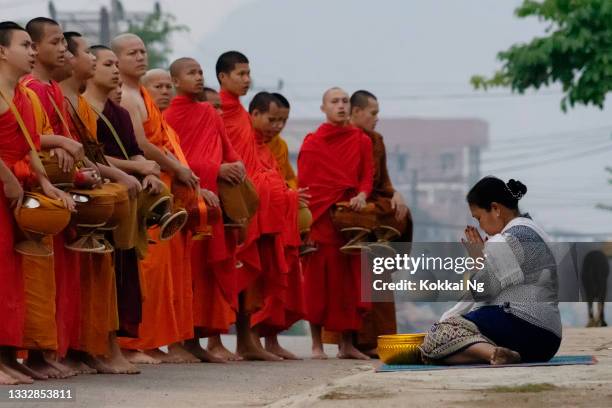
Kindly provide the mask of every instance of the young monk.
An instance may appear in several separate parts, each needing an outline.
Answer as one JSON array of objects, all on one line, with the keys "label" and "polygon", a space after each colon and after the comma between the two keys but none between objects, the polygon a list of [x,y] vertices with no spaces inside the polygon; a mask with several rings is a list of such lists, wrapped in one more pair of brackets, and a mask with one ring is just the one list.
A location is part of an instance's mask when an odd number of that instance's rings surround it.
[{"label": "young monk", "polygon": [[173,89],[172,80],[169,72],[161,69],[153,69],[148,71],[142,78],[141,83],[148,91],[156,106],[163,112],[169,106],[173,96]]},{"label": "young monk", "polygon": [[[190,242],[184,234],[178,234],[169,242],[161,242],[151,248],[145,259],[140,264],[144,275],[152,277],[146,282],[152,286],[146,289],[149,299],[144,302],[143,319],[138,340],[122,340],[123,347],[132,350],[146,350],[150,354],[149,359],[140,360],[147,362],[164,361],[171,362],[199,362],[200,360],[184,349],[180,342],[193,338],[193,320],[190,254]],[[192,189],[195,194],[199,193],[199,179],[188,166],[175,133],[167,124],[146,89],[140,85],[140,79],[147,71],[147,52],[143,42],[138,36],[131,34],[123,34],[112,40],[112,47],[118,58],[120,74],[123,81],[122,104],[130,113],[138,143],[147,158],[156,161],[162,169],[162,181],[171,186]],[[161,352],[158,347],[170,344],[168,354]],[[142,354],[137,352],[131,352],[131,359]],[[205,222],[205,213],[202,218]]]},{"label": "young monk", "polygon": [[199,101],[207,102],[212,105],[216,112],[221,116],[223,112],[221,106],[221,100],[218,92],[214,88],[205,87],[203,92],[199,96]]},{"label": "young monk", "polygon": [[[40,100],[52,127],[53,135],[45,134],[41,136],[42,149],[52,149],[52,153],[58,157],[59,163],[63,163],[65,169],[69,169],[84,158],[84,150],[80,143],[69,136],[69,131],[65,125],[64,97],[58,84],[54,79],[54,74],[64,66],[67,51],[62,30],[58,23],[48,18],[40,17],[29,21],[25,28],[31,36],[36,53],[36,61],[32,74],[26,76],[21,80],[23,84],[35,92]],[[63,357],[70,346],[77,346],[79,341],[80,266],[78,253],[65,248],[66,238],[62,233],[53,238],[55,281],[56,290],[57,356]],[[68,376],[76,374],[73,370],[56,361],[54,353],[41,353],[33,351],[28,354],[27,364],[35,370],[51,376]]]},{"label": "young monk", "polygon": [[313,217],[311,239],[317,244],[318,250],[304,257],[304,280],[306,308],[306,318],[310,322],[313,345],[313,358],[326,359],[321,340],[321,328],[342,332],[342,338],[339,344],[338,358],[369,359],[352,345],[352,336],[360,327],[360,256],[343,254],[340,249],[344,241],[332,222],[330,210],[337,202],[348,201],[355,212],[365,208],[367,199],[371,192],[373,179],[372,142],[360,129],[347,124],[349,117],[349,98],[347,93],[339,88],[331,88],[324,93],[321,109],[326,116],[326,121],[313,133],[306,136],[298,157],[299,186],[308,187],[311,195],[310,207]]},{"label": "young monk", "polygon": [[[94,76],[88,81],[84,97],[97,114],[97,129],[98,141],[102,143],[108,162],[130,175],[140,188],[152,194],[158,194],[165,186],[159,178],[160,172],[159,166],[155,161],[146,160],[137,143],[129,113],[111,99],[111,95],[120,96],[121,92],[118,88],[119,81],[118,59],[112,50],[104,46],[93,46],[90,51],[96,56],[96,68]],[[140,274],[138,260],[143,257],[148,249],[142,242],[141,232],[137,231],[135,247],[115,248],[116,270],[120,328],[117,334],[124,337],[137,338],[139,333],[138,327],[142,320],[142,300],[146,278]],[[112,357],[125,364],[118,346],[113,348]],[[137,193],[137,202],[142,200],[145,191]],[[121,146],[116,140],[113,130],[119,139]]]},{"label": "young monk", "polygon": [[[119,328],[117,296],[117,285],[121,289],[125,286],[127,278],[121,274],[116,274],[115,264],[121,264],[125,259],[124,249],[115,246],[116,253],[92,254],[81,254],[82,273],[81,320],[82,324],[79,349],[82,353],[72,353],[68,362],[72,368],[82,369],[89,364],[98,372],[111,374],[126,373],[138,373],[137,368],[125,360],[119,349],[115,333]],[[73,56],[70,62],[73,69],[73,75],[60,83],[68,105],[68,123],[73,135],[77,135],[87,148],[87,157],[99,170],[102,176],[116,183],[103,184],[100,188],[112,194],[119,189],[135,195],[140,187],[139,181],[109,163],[99,143],[97,128],[98,115],[80,91],[86,88],[88,80],[92,79],[96,70],[95,56],[90,52],[88,43],[78,32],[64,33],[68,48]],[[138,221],[134,215],[122,221],[118,231],[126,235],[135,228],[123,225],[127,223],[134,224]],[[132,267],[135,271],[131,278],[136,281],[130,284],[138,286],[137,264],[132,261]],[[119,303],[123,306],[126,300],[124,296]],[[137,296],[132,302],[140,301]],[[123,267],[118,272],[124,272]]]},{"label": "young monk", "polygon": [[[209,207],[220,209],[218,195],[218,181],[222,180],[232,185],[242,182],[246,175],[245,168],[227,138],[222,119],[208,103],[197,101],[203,90],[203,72],[198,62],[190,58],[182,58],[173,62],[170,67],[170,72],[177,95],[172,101],[168,109],[164,111],[164,117],[177,133],[190,167],[194,169],[200,180],[200,187]],[[233,231],[224,231],[223,217],[219,216],[216,220],[211,220],[213,231],[210,239],[194,241],[191,254],[194,295],[194,322],[196,337],[186,343],[187,349],[193,354],[204,360],[210,360],[209,353],[224,360],[239,360],[240,357],[226,349],[221,342],[220,334],[228,332],[230,325],[235,322],[235,315],[238,305],[238,294],[236,288],[236,273],[235,264],[236,238]],[[209,337],[207,351],[202,349],[199,342],[199,337]]]},{"label": "young monk", "polygon": [[[249,61],[241,52],[230,51],[221,55],[216,64],[216,74],[221,87],[220,95],[223,112],[222,117],[224,121],[228,138],[245,165],[248,176],[254,184],[260,199],[259,207],[255,216],[247,228],[247,236],[243,245],[239,248],[237,256],[242,266],[239,270],[238,287],[241,292],[240,307],[237,323],[238,353],[246,359],[262,359],[276,362],[282,358],[267,351],[261,345],[258,334],[253,327],[266,319],[271,312],[274,300],[282,297],[283,288],[277,284],[288,269],[283,256],[282,239],[281,234],[288,224],[277,214],[284,214],[293,207],[288,201],[285,184],[277,171],[266,168],[259,158],[254,132],[249,114],[241,104],[239,98],[247,93],[251,83]],[[264,288],[261,280],[275,283]],[[257,311],[257,318],[252,318]]]},{"label": "young monk", "polygon": [[[385,148],[383,137],[374,130],[378,121],[379,106],[376,97],[370,92],[363,90],[354,92],[350,99],[350,120],[351,124],[363,130],[371,138],[373,149],[374,173],[373,190],[368,202],[374,203],[376,210],[378,228],[382,228],[386,231],[391,231],[386,227],[392,227],[395,231],[388,237],[403,242],[410,242],[412,238],[412,223],[409,210],[401,194],[393,188],[387,169]],[[377,357],[377,339],[379,335],[392,334],[397,333],[395,307],[393,296],[388,296],[386,300],[373,302],[371,308],[363,317],[362,326],[357,335],[353,340],[356,347],[370,357]],[[325,332],[323,338],[326,343],[338,343],[340,334]]]},{"label": "young monk", "polygon": [[[287,197],[287,210],[285,214],[277,214],[285,217],[286,228],[282,232],[282,242],[287,272],[279,276],[272,276],[263,282],[264,289],[274,285],[278,285],[283,288],[279,297],[273,298],[269,303],[273,305],[268,312],[264,306],[264,316],[260,318],[261,311],[254,314],[254,320],[258,320],[257,327],[258,334],[266,338],[266,350],[285,359],[298,359],[294,354],[281,347],[277,337],[278,333],[289,328],[297,321],[303,317],[303,312],[301,274],[298,251],[300,242],[297,220],[298,202],[293,200],[297,197],[300,201],[300,205],[307,205],[308,196],[305,190],[290,190],[286,185],[285,190]],[[277,135],[281,129],[283,120],[280,108],[282,103],[273,95],[266,92],[260,92],[254,96],[249,105],[249,110],[257,144],[259,158],[263,166],[268,170],[276,173],[279,179],[284,180],[281,170],[267,142]]]},{"label": "young monk", "polygon": [[[40,149],[40,135],[42,128],[42,121],[37,120],[36,111],[42,112],[42,108],[36,95],[19,84],[19,79],[32,71],[35,59],[31,38],[24,28],[12,22],[0,22],[0,29],[0,222],[2,233],[0,237],[0,256],[3,262],[0,272],[2,279],[0,290],[2,301],[0,305],[3,323],[0,327],[0,384],[9,384],[32,383],[32,378],[43,379],[50,377],[43,372],[35,371],[17,362],[16,349],[23,347],[26,306],[26,289],[29,297],[43,299],[38,303],[51,306],[52,311],[51,316],[43,315],[42,319],[48,318],[54,321],[54,288],[31,284],[22,266],[20,258],[14,250],[15,236],[12,209],[21,207],[23,188],[15,173],[20,162],[29,156],[33,171],[44,194],[49,197],[62,200],[70,209],[74,209],[74,202],[65,194],[51,185],[28,142],[29,136],[36,149]],[[37,265],[38,269],[28,271],[28,273],[40,273],[46,276],[53,276],[52,264],[42,263]],[[49,333],[56,347],[56,332]],[[22,120],[26,130],[21,129],[18,118]],[[53,293],[53,298],[48,299],[48,292]],[[54,376],[60,376],[59,371],[53,371]],[[45,364],[51,373],[51,364]],[[26,179],[29,174],[22,174]],[[40,323],[36,328],[42,328]]]}]

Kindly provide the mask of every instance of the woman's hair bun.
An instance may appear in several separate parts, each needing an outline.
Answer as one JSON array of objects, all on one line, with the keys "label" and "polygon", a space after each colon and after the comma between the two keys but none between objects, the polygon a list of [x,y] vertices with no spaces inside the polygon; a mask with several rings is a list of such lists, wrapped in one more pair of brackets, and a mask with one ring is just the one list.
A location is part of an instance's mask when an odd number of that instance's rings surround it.
[{"label": "woman's hair bun", "polygon": [[517,200],[520,200],[527,192],[527,188],[523,183],[519,181],[514,179],[510,179],[506,184],[507,187],[512,196]]}]

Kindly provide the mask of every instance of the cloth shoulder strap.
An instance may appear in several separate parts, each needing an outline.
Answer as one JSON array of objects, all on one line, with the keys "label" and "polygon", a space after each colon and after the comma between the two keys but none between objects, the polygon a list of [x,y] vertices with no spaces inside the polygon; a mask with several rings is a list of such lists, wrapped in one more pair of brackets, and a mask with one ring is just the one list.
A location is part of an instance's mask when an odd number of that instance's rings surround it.
[{"label": "cloth shoulder strap", "polygon": [[120,148],[126,160],[131,160],[116,130],[107,117],[100,111],[92,105],[90,105],[94,111],[103,121],[110,131],[114,138],[117,144]]}]

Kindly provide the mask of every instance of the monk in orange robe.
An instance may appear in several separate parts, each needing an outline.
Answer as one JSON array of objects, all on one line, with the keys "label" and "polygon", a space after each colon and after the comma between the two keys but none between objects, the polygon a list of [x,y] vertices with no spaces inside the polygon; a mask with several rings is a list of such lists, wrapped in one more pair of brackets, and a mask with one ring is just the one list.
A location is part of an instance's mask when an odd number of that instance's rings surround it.
[{"label": "monk in orange robe", "polygon": [[158,68],[149,70],[141,79],[141,84],[146,88],[157,107],[163,112],[168,108],[173,97],[173,87],[171,75],[168,71]]},{"label": "monk in orange robe", "polygon": [[[32,39],[34,48],[37,52],[33,73],[21,79],[23,84],[35,92],[41,102],[53,130],[53,135],[41,135],[42,149],[51,149],[52,153],[58,156],[59,162],[63,164],[65,169],[70,169],[76,163],[84,159],[84,152],[81,143],[69,137],[69,131],[65,123],[66,113],[64,107],[62,90],[54,79],[55,71],[63,68],[67,52],[62,30],[58,23],[48,18],[40,17],[29,21],[26,28]],[[79,344],[80,276],[79,254],[65,248],[66,238],[65,234],[59,234],[53,238],[53,243],[56,295],[56,317],[58,336],[57,356],[64,357],[69,348]],[[45,356],[36,352],[29,352],[28,365],[37,371],[45,371],[49,374],[56,375],[53,371],[59,371],[62,376],[77,374],[73,370],[53,360],[49,355]]]},{"label": "monk in orange robe", "polygon": [[306,136],[298,157],[299,186],[309,187],[311,196],[309,207],[313,216],[311,239],[318,245],[318,250],[304,257],[304,278],[306,309],[306,317],[311,326],[314,358],[327,358],[323,348],[321,336],[322,328],[343,333],[339,346],[339,358],[369,359],[352,345],[352,336],[361,326],[360,293],[360,256],[340,253],[344,240],[332,223],[330,211],[337,202],[348,201],[355,212],[365,208],[367,199],[371,192],[373,179],[372,142],[360,129],[347,124],[349,117],[349,96],[341,88],[331,88],[325,92],[321,108],[328,120],[314,132]]},{"label": "monk in orange robe", "polygon": [[[193,293],[191,277],[190,252],[191,241],[186,234],[177,234],[168,242],[159,242],[150,248],[146,257],[141,263],[143,275],[147,277],[143,310],[143,320],[140,327],[139,340],[122,339],[122,347],[131,350],[149,351],[149,359],[142,359],[141,355],[131,353],[132,362],[152,362],[164,360],[170,362],[197,362],[201,361],[183,348],[182,341],[193,338],[193,312],[192,305]],[[123,34],[112,40],[112,48],[118,57],[120,74],[123,82],[122,106],[129,111],[138,143],[147,158],[156,161],[162,169],[162,179],[168,186],[193,190],[197,200],[199,190],[199,179],[188,166],[175,133],[167,124],[145,88],[140,85],[140,79],[147,71],[147,52],[143,42],[138,36],[131,34]],[[157,348],[164,345],[169,345],[168,356]],[[201,214],[200,219],[205,222],[206,214]]]},{"label": "monk in orange robe", "polygon": [[[71,353],[65,363],[75,369],[87,372],[90,366],[98,372],[111,374],[126,373],[131,374],[139,372],[137,368],[126,360],[120,351],[116,338],[115,332],[119,330],[117,281],[121,289],[126,276],[116,276],[115,265],[125,257],[124,248],[115,248],[115,253],[81,254],[81,327],[79,351]],[[86,147],[86,158],[89,162],[88,166],[97,169],[103,178],[107,178],[116,184],[102,185],[100,188],[113,192],[121,185],[127,192],[133,186],[131,177],[127,174],[109,163],[97,138],[97,129],[98,115],[80,92],[97,71],[103,71],[105,67],[101,63],[97,68],[96,57],[90,52],[88,43],[78,32],[64,33],[69,51],[74,56],[66,62],[72,69],[72,75],[59,84],[64,94],[68,112],[67,120],[72,135],[76,136]],[[137,271],[131,278],[138,282],[137,265],[134,261],[131,266]],[[122,233],[126,234],[131,231],[130,227],[122,227]],[[136,222],[135,217],[129,217],[122,222]],[[115,65],[115,75],[118,79],[118,72]]]},{"label": "monk in orange robe", "polygon": [[[372,139],[374,168],[373,191],[368,201],[376,204],[377,224],[394,228],[400,233],[392,238],[402,242],[412,242],[412,222],[410,212],[401,194],[394,188],[389,176],[386,161],[386,152],[383,137],[374,130],[378,120],[379,106],[376,97],[368,91],[360,90],[353,93],[350,99],[351,111],[351,124],[363,130]],[[381,298],[372,303],[371,309],[363,317],[362,327],[354,338],[354,344],[359,350],[372,357],[377,357],[377,339],[379,335],[395,334],[397,332],[395,306],[392,294],[383,302]],[[337,344],[340,338],[338,333],[324,333],[324,342]]]},{"label": "monk in orange robe", "polygon": [[[306,189],[290,189],[285,183],[286,207],[285,213],[279,215],[284,217],[285,226],[281,236],[285,268],[280,275],[266,277],[263,285],[264,289],[276,285],[280,288],[278,297],[274,297],[275,291],[271,291],[272,301],[267,302],[272,306],[267,312],[265,307],[263,311],[264,316],[257,325],[258,333],[266,338],[266,350],[280,356],[285,359],[298,359],[295,355],[280,346],[277,335],[282,331],[290,328],[294,323],[303,318],[304,314],[302,291],[302,278],[299,259],[300,236],[297,219],[298,204],[307,206],[308,195]],[[273,137],[277,136],[282,127],[281,103],[278,98],[268,92],[260,92],[254,96],[249,105],[249,109],[257,143],[258,155],[262,164],[268,171],[275,172],[279,180],[285,181],[280,167],[272,151],[267,144]],[[253,319],[257,320],[262,312],[256,312]]]},{"label": "monk in orange robe", "polygon": [[235,50],[221,54],[216,65],[216,74],[221,87],[220,95],[224,121],[228,138],[245,165],[249,179],[253,182],[259,196],[259,205],[256,215],[247,228],[246,240],[238,250],[237,257],[241,264],[238,277],[238,287],[241,292],[240,307],[237,323],[238,344],[237,351],[246,359],[260,359],[275,361],[283,358],[265,350],[260,342],[256,326],[270,317],[275,299],[282,299],[283,286],[279,284],[287,269],[282,242],[282,233],[287,226],[283,216],[291,207],[284,182],[276,169],[267,168],[260,159],[254,132],[249,114],[240,103],[239,97],[246,94],[250,85],[250,71],[248,58]]},{"label": "monk in orange robe", "polygon": [[[34,301],[40,304],[48,300],[49,288],[34,287],[23,272],[20,256],[14,251],[15,237],[13,233],[14,225],[11,209],[20,207],[23,196],[23,189],[21,183],[33,181],[29,176],[33,173],[43,193],[49,197],[62,200],[69,209],[74,210],[74,203],[69,196],[52,186],[36,158],[40,145],[40,136],[44,123],[40,116],[42,109],[37,96],[18,83],[20,77],[31,72],[35,56],[30,35],[20,26],[12,22],[1,22],[0,27],[0,45],[3,49],[3,58],[0,62],[0,75],[3,79],[0,91],[0,222],[2,232],[0,239],[0,255],[4,263],[0,273],[3,281],[1,292],[3,324],[0,330],[0,383],[5,384],[31,383],[34,379],[45,379],[50,376],[19,363],[16,357],[16,349],[24,346],[27,295],[24,286],[31,290],[30,297],[38,297]],[[46,269],[31,271],[53,276],[51,264],[41,263]],[[51,346],[56,346],[56,338],[53,334],[50,341]],[[54,297],[48,303],[53,311],[55,303]],[[37,328],[41,328],[49,322],[38,322]],[[54,321],[54,314],[42,316]],[[31,170],[25,164],[29,160],[32,165]],[[49,346],[48,338],[44,346]]]},{"label": "monk in orange robe", "polygon": [[[200,186],[208,206],[220,210],[218,195],[218,180],[223,180],[231,184],[240,183],[246,175],[244,166],[228,140],[222,119],[209,104],[197,100],[203,89],[203,72],[198,62],[190,58],[182,58],[172,63],[170,70],[177,94],[162,115],[179,136],[182,148],[190,166],[200,178]],[[236,239],[234,231],[224,231],[223,217],[219,216],[211,221],[213,236],[207,239],[194,241],[191,254],[194,295],[194,322],[196,337],[185,344],[188,350],[198,357],[203,351],[199,343],[199,337],[209,337],[207,350],[218,357],[227,360],[237,360],[241,358],[224,348],[219,334],[228,332],[230,325],[234,323],[238,304],[235,263]],[[148,82],[154,90],[162,86],[165,80],[164,76],[158,73],[157,77],[162,84],[157,83],[156,78],[150,78]]]}]

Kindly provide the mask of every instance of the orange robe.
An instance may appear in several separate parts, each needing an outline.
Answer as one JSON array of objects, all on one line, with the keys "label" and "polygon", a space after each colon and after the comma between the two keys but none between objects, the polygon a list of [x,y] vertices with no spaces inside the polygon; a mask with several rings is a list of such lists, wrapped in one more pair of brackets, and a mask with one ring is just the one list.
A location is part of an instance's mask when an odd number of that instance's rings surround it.
[{"label": "orange robe", "polygon": [[275,158],[281,173],[287,184],[292,189],[297,190],[298,186],[298,180],[294,170],[289,159],[289,153],[287,144],[280,134],[278,134],[266,143]]},{"label": "orange robe", "polygon": [[306,318],[313,324],[322,325],[325,329],[339,331],[359,330],[361,323],[361,312],[365,307],[360,298],[361,267],[359,255],[344,255],[338,250],[345,242],[331,221],[330,210],[335,203],[348,200],[359,192],[371,193],[373,178],[372,144],[369,138],[360,130],[352,126],[337,126],[325,123],[313,133],[306,136],[298,157],[299,187],[308,187],[311,195],[309,207],[313,216],[310,238],[318,245],[318,251],[304,256],[304,289],[306,305]]},{"label": "orange robe", "polygon": [[[13,231],[15,227],[12,211],[4,195],[2,182],[0,182],[0,242],[0,259],[2,259],[2,266],[0,270],[0,278],[2,283],[0,287],[0,313],[2,320],[0,327],[0,346],[15,347],[21,347],[24,333],[25,307],[24,277],[20,257],[14,250],[15,237]],[[28,155],[30,149],[19,127],[15,117],[10,109],[0,115],[0,158],[6,166],[14,171],[14,166]],[[39,142],[35,119],[32,104],[25,91],[21,86],[16,86],[13,102],[20,113],[35,143]]]},{"label": "orange robe", "polygon": [[[170,241],[159,241],[158,236],[159,229],[152,229],[149,234],[158,243],[149,247],[146,257],[140,262],[141,272],[144,277],[143,290],[144,295],[142,322],[139,331],[139,338],[135,339],[121,338],[122,348],[145,350],[155,348],[193,337],[193,294],[190,257],[192,240],[185,232],[177,233]],[[185,165],[186,161],[176,134],[163,118],[161,113],[146,90],[141,87],[141,93],[149,116],[143,124],[147,139],[159,149],[172,154]],[[169,174],[162,172],[162,181],[170,187],[173,181]]]},{"label": "orange robe", "polygon": [[[81,280],[80,339],[78,349],[93,355],[108,355],[110,351],[109,334],[118,329],[117,296],[115,282],[115,270],[113,262],[113,253],[105,254],[80,254],[81,270]],[[97,130],[97,116],[83,96],[79,95],[75,113],[78,118],[72,116],[72,114],[67,115],[67,120],[72,135],[78,136],[83,143],[91,138],[96,142]],[[87,130],[88,134],[82,134],[78,129]],[[81,121],[77,126],[76,121]],[[73,112],[69,108],[67,112]]]},{"label": "orange robe", "polygon": [[[236,241],[234,235],[225,233],[222,216],[211,222],[212,238],[192,242],[191,261],[193,285],[193,309],[196,334],[202,337],[227,332],[230,325],[234,323],[238,301],[235,262]],[[218,194],[217,177],[221,164],[225,162],[235,162],[241,160],[227,139],[223,122],[221,118],[210,104],[194,101],[184,96],[177,96],[163,113],[163,117],[179,136],[181,146],[190,167],[200,178],[200,186]]]},{"label": "orange robe", "polygon": [[241,104],[238,97],[222,89],[220,93],[224,122],[228,138],[245,165],[248,176],[254,184],[259,196],[259,207],[255,216],[247,228],[246,240],[238,251],[237,256],[244,266],[239,269],[238,285],[240,290],[248,289],[245,304],[245,310],[252,313],[251,326],[261,325],[260,334],[270,327],[284,327],[284,320],[277,319],[275,313],[282,304],[286,291],[286,276],[288,267],[284,256],[283,233],[288,228],[287,211],[297,211],[297,197],[288,193],[285,183],[276,168],[267,167],[260,158],[254,131],[249,114]]},{"label": "orange robe", "polygon": [[[58,335],[58,355],[64,356],[69,347],[78,347],[80,334],[80,258],[78,253],[65,248],[66,234],[57,234],[53,239],[54,262],[56,293],[56,319]],[[61,120],[60,115],[66,118],[68,114],[65,110],[63,94],[57,82],[44,83],[32,76],[32,74],[22,78],[22,83],[36,93],[41,102],[55,134],[70,137],[70,133]],[[51,98],[55,103],[60,111],[58,114],[53,106]]]}]

